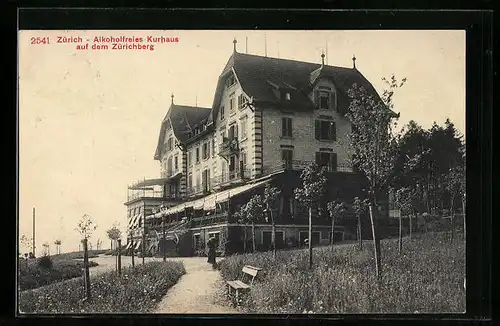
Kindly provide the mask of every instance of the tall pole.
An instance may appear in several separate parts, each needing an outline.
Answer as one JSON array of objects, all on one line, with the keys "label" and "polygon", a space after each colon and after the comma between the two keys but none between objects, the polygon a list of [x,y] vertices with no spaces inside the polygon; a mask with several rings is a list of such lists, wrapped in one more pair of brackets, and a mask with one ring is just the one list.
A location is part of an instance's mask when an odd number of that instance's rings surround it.
[{"label": "tall pole", "polygon": [[146,263],[145,262],[145,242],[146,236],[145,232],[146,228],[145,227],[145,223],[146,219],[145,218],[145,214],[143,214],[143,226],[142,247],[142,264]]},{"label": "tall pole", "polygon": [[165,214],[162,214],[162,227],[163,239],[161,243],[162,243],[162,247],[163,261],[166,261],[166,231],[165,218]]},{"label": "tall pole", "polygon": [[33,207],[32,212],[33,217],[32,218],[32,251],[34,256],[36,256],[35,251],[36,247],[35,249],[35,207]]}]

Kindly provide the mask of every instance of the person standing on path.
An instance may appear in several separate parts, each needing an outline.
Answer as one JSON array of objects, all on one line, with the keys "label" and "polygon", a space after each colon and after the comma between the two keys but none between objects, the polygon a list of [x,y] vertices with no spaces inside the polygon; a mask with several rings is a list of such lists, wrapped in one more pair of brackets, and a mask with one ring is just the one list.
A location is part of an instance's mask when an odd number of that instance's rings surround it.
[{"label": "person standing on path", "polygon": [[217,268],[216,261],[216,251],[217,241],[215,237],[211,238],[210,238],[207,243],[208,249],[208,263],[212,264],[213,269],[215,269]]}]

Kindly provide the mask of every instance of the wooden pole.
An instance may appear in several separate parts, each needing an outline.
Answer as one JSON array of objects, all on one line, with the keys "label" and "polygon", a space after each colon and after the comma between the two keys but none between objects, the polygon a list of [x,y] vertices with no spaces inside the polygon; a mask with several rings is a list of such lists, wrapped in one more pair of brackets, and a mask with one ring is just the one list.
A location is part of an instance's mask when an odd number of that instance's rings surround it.
[{"label": "wooden pole", "polygon": [[146,263],[145,262],[145,240],[146,236],[145,231],[146,230],[145,225],[145,216],[143,216],[143,234],[142,239],[143,237],[142,246],[142,264]]},{"label": "wooden pole", "polygon": [[32,218],[32,248],[33,256],[36,256],[35,251],[36,250],[35,243],[35,207],[33,207],[32,212],[33,217]]},{"label": "wooden pole", "polygon": [[134,255],[135,247],[133,235],[131,235],[131,253],[132,267],[135,267],[135,262]]},{"label": "wooden pole", "polygon": [[116,240],[118,241],[118,249],[119,247],[118,252],[118,275],[121,275],[121,249],[120,251],[121,245],[121,239]]},{"label": "wooden pole", "polygon": [[309,215],[309,219],[308,236],[309,257],[309,269],[312,269],[313,263],[313,256],[312,237],[312,208],[310,205],[308,211]]},{"label": "wooden pole", "polygon": [[166,231],[165,218],[165,214],[162,214],[162,232],[163,234],[162,247],[163,261],[166,261]]},{"label": "wooden pole", "polygon": [[84,259],[84,268],[85,272],[84,279],[85,287],[86,299],[89,300],[91,299],[90,275],[89,271],[88,256],[87,237],[83,239]]}]

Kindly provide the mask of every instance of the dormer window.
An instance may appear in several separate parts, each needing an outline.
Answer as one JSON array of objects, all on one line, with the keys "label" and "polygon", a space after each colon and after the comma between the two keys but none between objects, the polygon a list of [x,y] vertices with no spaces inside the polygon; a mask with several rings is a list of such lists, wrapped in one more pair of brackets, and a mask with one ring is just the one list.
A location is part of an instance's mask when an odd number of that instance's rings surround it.
[{"label": "dormer window", "polygon": [[314,100],[319,109],[333,109],[337,110],[337,103],[336,94],[335,90],[330,87],[323,86],[319,86],[317,90],[315,90],[314,95]]},{"label": "dormer window", "polygon": [[235,74],[231,74],[226,81],[227,88],[231,87],[232,85],[236,84],[236,79],[234,75]]}]

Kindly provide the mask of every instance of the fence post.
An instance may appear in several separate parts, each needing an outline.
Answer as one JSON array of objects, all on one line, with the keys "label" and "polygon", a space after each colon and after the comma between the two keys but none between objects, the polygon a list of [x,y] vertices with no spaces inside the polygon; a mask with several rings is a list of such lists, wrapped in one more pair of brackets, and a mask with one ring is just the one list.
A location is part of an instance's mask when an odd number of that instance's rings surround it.
[{"label": "fence post", "polygon": [[84,259],[84,268],[85,272],[84,279],[85,287],[86,299],[90,301],[91,296],[90,279],[89,271],[88,256],[87,237],[83,239]]},{"label": "fence post", "polygon": [[121,275],[121,239],[118,239],[118,275]]}]

